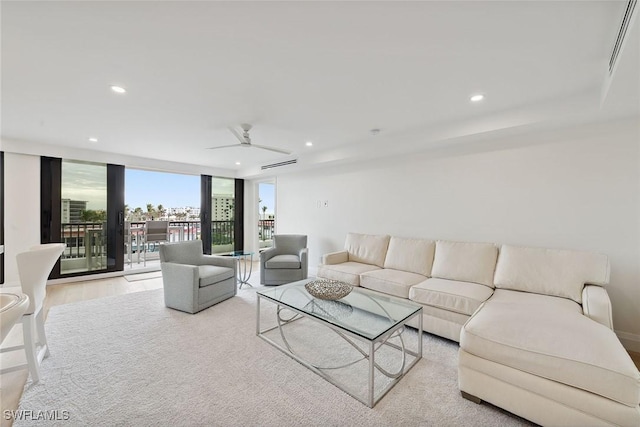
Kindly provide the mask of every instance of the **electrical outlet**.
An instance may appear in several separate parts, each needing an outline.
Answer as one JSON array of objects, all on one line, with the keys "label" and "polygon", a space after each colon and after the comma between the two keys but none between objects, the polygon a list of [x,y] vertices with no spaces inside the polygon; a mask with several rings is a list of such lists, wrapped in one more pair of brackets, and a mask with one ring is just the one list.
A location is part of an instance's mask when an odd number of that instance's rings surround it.
[{"label": "electrical outlet", "polygon": [[321,208],[322,206],[321,202],[319,199],[317,202],[317,208]]}]

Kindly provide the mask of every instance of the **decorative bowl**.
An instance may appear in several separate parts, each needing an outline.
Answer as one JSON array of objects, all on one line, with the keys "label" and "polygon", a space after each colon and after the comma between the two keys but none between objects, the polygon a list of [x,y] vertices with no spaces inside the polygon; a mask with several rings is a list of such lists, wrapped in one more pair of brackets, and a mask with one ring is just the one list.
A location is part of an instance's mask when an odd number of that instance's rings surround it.
[{"label": "decorative bowl", "polygon": [[310,294],[316,298],[324,300],[338,300],[348,295],[352,291],[353,287],[346,283],[336,280],[320,279],[309,282],[305,284],[305,288]]}]

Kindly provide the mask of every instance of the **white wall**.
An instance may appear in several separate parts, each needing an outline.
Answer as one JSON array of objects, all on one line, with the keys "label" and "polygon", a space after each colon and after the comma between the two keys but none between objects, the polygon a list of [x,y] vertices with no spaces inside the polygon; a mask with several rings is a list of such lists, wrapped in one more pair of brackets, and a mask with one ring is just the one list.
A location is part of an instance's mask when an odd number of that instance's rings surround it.
[{"label": "white wall", "polygon": [[[560,131],[540,139],[534,134],[512,139],[515,148],[453,155],[445,150],[384,160],[344,165],[280,176],[278,180],[278,229],[280,233],[304,233],[309,236],[310,270],[315,271],[322,254],[341,249],[347,231],[469,241],[480,241],[595,251],[607,254],[611,259],[612,275],[608,290],[613,303],[615,328],[627,347],[640,350],[640,212],[639,135],[637,121],[625,121]],[[317,202],[327,200],[329,206],[317,208]]]},{"label": "white wall", "polygon": [[40,243],[40,157],[10,153],[5,153],[4,161],[5,217],[5,285],[9,286],[19,280],[15,256],[32,246]]}]

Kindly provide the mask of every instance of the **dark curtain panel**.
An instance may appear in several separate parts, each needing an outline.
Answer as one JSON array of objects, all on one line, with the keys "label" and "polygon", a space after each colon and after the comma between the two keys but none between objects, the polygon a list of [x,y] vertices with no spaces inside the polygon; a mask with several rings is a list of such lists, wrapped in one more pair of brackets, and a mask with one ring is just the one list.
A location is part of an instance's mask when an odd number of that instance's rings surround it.
[{"label": "dark curtain panel", "polygon": [[201,238],[203,246],[203,250],[205,254],[211,254],[212,250],[212,176],[206,175],[201,175],[201,208],[200,212],[201,228]]},{"label": "dark curtain panel", "polygon": [[244,246],[244,180],[240,179],[235,179],[235,189],[234,212],[234,250],[238,251],[243,250]]},{"label": "dark curtain panel", "polygon": [[[61,235],[61,212],[60,208],[61,204],[61,185],[62,159],[49,157],[41,157],[41,244],[62,242]],[[51,279],[60,277],[60,260],[58,260],[49,277]]]},{"label": "dark curtain panel", "polygon": [[124,268],[124,216],[125,194],[125,167],[121,165],[107,164],[107,225],[106,229],[107,241],[107,271],[122,271]]}]

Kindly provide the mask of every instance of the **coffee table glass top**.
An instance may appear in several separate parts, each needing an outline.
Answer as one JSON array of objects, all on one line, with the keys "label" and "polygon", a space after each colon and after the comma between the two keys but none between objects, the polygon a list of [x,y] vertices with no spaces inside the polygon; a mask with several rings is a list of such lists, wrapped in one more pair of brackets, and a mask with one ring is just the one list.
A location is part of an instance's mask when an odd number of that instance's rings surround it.
[{"label": "coffee table glass top", "polygon": [[316,279],[307,279],[302,281],[258,291],[261,296],[280,304],[300,311],[308,315],[328,322],[350,332],[371,340],[375,340],[400,323],[405,321],[421,309],[420,305],[398,298],[384,295],[358,287],[354,287],[350,294],[337,301],[322,300],[314,297],[307,292],[304,286],[306,283]]}]

